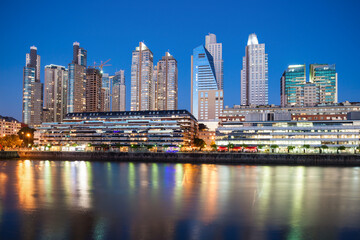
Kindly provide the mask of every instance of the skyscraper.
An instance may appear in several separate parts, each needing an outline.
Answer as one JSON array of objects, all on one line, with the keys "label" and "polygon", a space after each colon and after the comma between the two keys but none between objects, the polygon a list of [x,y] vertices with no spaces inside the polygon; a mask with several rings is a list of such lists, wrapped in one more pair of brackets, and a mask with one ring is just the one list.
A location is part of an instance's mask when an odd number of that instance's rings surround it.
[{"label": "skyscraper", "polygon": [[219,89],[223,89],[223,68],[222,49],[222,43],[217,43],[216,39],[216,35],[211,33],[208,35],[206,35],[205,40],[205,46],[208,51],[209,51],[213,58],[215,73],[216,77],[219,87]]},{"label": "skyscraper", "polygon": [[284,72],[282,76],[280,81],[281,91],[281,106],[285,107],[286,106],[296,106],[294,105],[302,106],[304,103],[303,87],[306,83],[306,74],[305,65],[289,65],[287,69]]},{"label": "skyscraper", "polygon": [[243,57],[243,68],[241,71],[241,105],[268,105],[268,57],[265,51],[265,44],[259,44],[256,34],[249,34],[248,42],[245,51],[245,57]]},{"label": "skyscraper", "polygon": [[136,49],[132,54],[131,77],[131,111],[153,110],[151,106],[154,100],[152,95],[154,94],[151,89],[152,89],[153,65],[153,54],[147,46],[141,41]]},{"label": "skyscraper", "polygon": [[111,82],[112,80],[108,73],[103,73],[102,76],[102,88],[104,93],[103,100],[103,111],[110,111],[111,107]]},{"label": "skyscraper", "polygon": [[99,112],[103,111],[103,105],[104,93],[102,87],[102,76],[99,70],[94,68],[88,68],[86,71],[86,112]]},{"label": "skyscraper", "polygon": [[315,84],[318,89],[318,103],[323,104],[334,103],[338,103],[338,97],[337,76],[335,64],[310,64],[310,82]]},{"label": "skyscraper", "polygon": [[157,75],[156,106],[156,110],[177,110],[178,100],[178,75],[177,62],[175,58],[168,52],[166,52],[162,59],[158,62],[157,67]]},{"label": "skyscraper", "polygon": [[112,111],[126,111],[126,92],[125,79],[124,70],[119,70],[121,71],[116,72],[113,78],[112,97]]},{"label": "skyscraper", "polygon": [[191,111],[194,116],[199,120],[211,120],[218,119],[219,116],[221,116],[223,107],[223,90],[219,89],[219,85],[216,79],[215,69],[212,56],[206,48],[202,45],[193,50],[193,54],[191,57]]},{"label": "skyscraper", "polygon": [[37,49],[34,45],[30,49],[30,53],[26,53],[26,64],[24,68],[23,77],[23,104],[22,119],[23,123],[27,124],[31,127],[33,127],[41,124],[42,119],[43,97],[43,85],[40,81],[40,57],[37,53]]},{"label": "skyscraper", "polygon": [[69,64],[68,84],[67,107],[67,113],[74,112],[81,112],[85,111],[86,107],[85,91],[86,83],[86,72],[87,56],[87,52],[85,49],[81,48],[79,42],[73,42],[73,58],[72,63]]},{"label": "skyscraper", "polygon": [[67,112],[67,92],[68,70],[64,66],[60,66],[52,64],[45,66],[45,79],[44,102],[44,108],[49,111],[49,117],[48,121],[53,122],[61,122],[65,116]]}]

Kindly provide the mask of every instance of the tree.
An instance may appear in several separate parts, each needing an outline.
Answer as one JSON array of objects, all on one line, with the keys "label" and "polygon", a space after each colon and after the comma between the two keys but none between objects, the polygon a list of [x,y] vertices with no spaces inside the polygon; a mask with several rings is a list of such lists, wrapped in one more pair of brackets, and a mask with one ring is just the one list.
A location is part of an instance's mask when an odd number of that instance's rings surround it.
[{"label": "tree", "polygon": [[346,147],[344,146],[339,146],[337,149],[337,154],[339,154],[339,150],[340,151],[346,150]]},{"label": "tree", "polygon": [[295,146],[288,146],[287,148],[289,154],[290,152],[291,151],[295,149]]},{"label": "tree", "polygon": [[20,139],[23,140],[23,146],[28,147],[29,147],[29,143],[31,145],[33,145],[34,139],[34,135],[35,129],[27,127],[23,127],[17,133]]},{"label": "tree", "polygon": [[22,145],[22,141],[20,139],[18,135],[6,135],[8,136],[1,137],[0,140],[0,145],[3,147],[13,148],[20,147]]},{"label": "tree", "polygon": [[229,151],[234,148],[234,144],[233,144],[229,142],[227,146],[228,150]]},{"label": "tree", "polygon": [[304,153],[306,153],[306,149],[309,149],[310,147],[311,146],[306,144],[302,146],[304,149]]},{"label": "tree", "polygon": [[206,144],[204,140],[199,138],[194,138],[194,144],[196,148],[197,146],[200,150],[200,152],[202,148],[205,147]]},{"label": "tree", "polygon": [[279,146],[275,144],[273,145],[271,145],[270,148],[271,148],[273,153],[274,153],[275,149],[279,148]]},{"label": "tree", "polygon": [[214,143],[213,143],[210,145],[213,150],[216,151],[217,149],[217,145]]},{"label": "tree", "polygon": [[203,131],[208,130],[207,126],[205,124],[201,123],[199,125],[199,131]]},{"label": "tree", "polygon": [[320,148],[320,153],[321,153],[326,149],[328,149],[328,146],[326,145],[321,145]]}]

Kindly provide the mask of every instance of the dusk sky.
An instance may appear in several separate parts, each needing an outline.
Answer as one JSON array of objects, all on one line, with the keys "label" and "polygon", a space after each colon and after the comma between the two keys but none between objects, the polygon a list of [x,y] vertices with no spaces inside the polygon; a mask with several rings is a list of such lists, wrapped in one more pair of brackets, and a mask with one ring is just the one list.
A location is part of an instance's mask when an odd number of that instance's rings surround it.
[{"label": "dusk sky", "polygon": [[323,63],[336,64],[338,76],[339,101],[360,101],[360,67],[360,1],[271,1],[209,1],[0,1],[0,43],[1,47],[0,70],[0,115],[14,117],[21,121],[23,69],[25,62],[25,56],[30,50],[30,46],[35,45],[41,58],[41,81],[44,82],[44,66],[50,64],[68,66],[72,59],[72,45],[74,41],[80,42],[80,46],[88,50],[88,65],[111,58],[110,67],[105,67],[103,71],[112,75],[116,70],[125,69],[127,92],[127,109],[129,111],[131,54],[140,41],[144,41],[154,54],[154,64],[168,51],[178,60],[179,102],[179,109],[190,109],[190,57],[194,48],[205,43],[205,34],[215,33],[219,42],[223,43],[224,75],[224,96],[225,105],[232,106],[240,103],[240,73],[248,35],[256,32],[260,43],[265,43],[269,59],[269,104],[280,104],[280,77],[289,64],[307,64],[314,63]]}]

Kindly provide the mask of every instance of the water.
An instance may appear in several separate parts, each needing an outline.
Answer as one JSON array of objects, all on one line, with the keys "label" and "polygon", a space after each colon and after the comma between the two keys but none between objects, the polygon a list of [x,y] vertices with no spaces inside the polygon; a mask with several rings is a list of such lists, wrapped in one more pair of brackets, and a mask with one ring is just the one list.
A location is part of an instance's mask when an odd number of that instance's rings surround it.
[{"label": "water", "polygon": [[360,239],[360,168],[307,167],[295,166],[245,166],[143,163],[107,163],[97,162],[14,161],[0,161],[0,239]]}]

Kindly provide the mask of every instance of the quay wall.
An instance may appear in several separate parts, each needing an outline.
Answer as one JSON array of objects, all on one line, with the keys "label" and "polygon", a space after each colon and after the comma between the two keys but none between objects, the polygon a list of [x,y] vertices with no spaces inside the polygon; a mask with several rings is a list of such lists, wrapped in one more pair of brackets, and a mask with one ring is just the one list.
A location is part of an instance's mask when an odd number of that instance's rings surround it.
[{"label": "quay wall", "polygon": [[130,162],[153,162],[176,163],[197,163],[220,164],[231,164],[276,165],[301,165],[324,166],[360,166],[360,155],[350,154],[273,154],[245,153],[219,153],[215,152],[203,153],[163,153],[141,152],[78,152],[28,151],[19,151],[18,156],[22,159],[49,160],[82,161],[82,160],[91,161],[107,161]]},{"label": "quay wall", "polygon": [[19,158],[19,155],[17,151],[0,151],[0,159],[6,159]]}]

